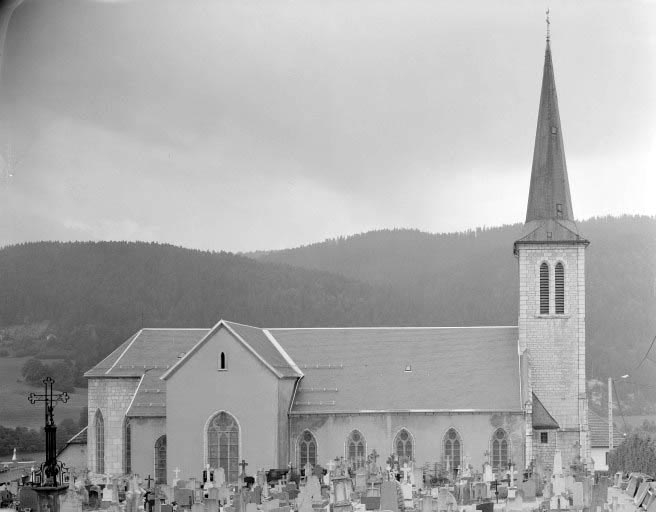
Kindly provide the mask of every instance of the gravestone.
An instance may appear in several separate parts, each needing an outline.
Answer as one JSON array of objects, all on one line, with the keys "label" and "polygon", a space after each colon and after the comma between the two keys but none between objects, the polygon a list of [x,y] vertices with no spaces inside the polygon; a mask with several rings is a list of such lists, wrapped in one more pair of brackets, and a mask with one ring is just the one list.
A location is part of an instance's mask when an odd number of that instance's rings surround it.
[{"label": "gravestone", "polygon": [[634,504],[639,508],[642,504],[642,503],[646,497],[650,486],[650,482],[643,481],[638,488],[634,498]]},{"label": "gravestone", "polygon": [[312,501],[312,497],[309,491],[306,486],[301,488],[299,494],[297,498],[297,506],[298,512],[313,512]]},{"label": "gravestone", "polygon": [[186,488],[174,488],[174,500],[178,505],[183,506],[187,506],[194,501],[194,491],[190,489]]},{"label": "gravestone", "polygon": [[224,484],[219,487],[219,492],[218,496],[219,500],[222,504],[226,504],[229,500],[230,494],[230,490],[228,486]]},{"label": "gravestone", "polygon": [[483,481],[487,483],[491,483],[495,480],[493,475],[492,468],[490,464],[486,462],[484,465],[483,470]]},{"label": "gravestone", "polygon": [[608,491],[609,479],[606,477],[601,477],[598,482],[599,483],[593,485],[592,491],[592,495],[591,504],[593,510],[596,510],[596,506],[602,506],[608,502]]},{"label": "gravestone", "polygon": [[518,488],[523,496],[524,499],[528,500],[532,500],[536,498],[536,483],[533,478],[529,478],[526,482],[518,482]]},{"label": "gravestone", "polygon": [[355,488],[356,492],[362,492],[362,493],[366,491],[367,483],[367,468],[361,467],[356,471],[355,480]]},{"label": "gravestone", "polygon": [[429,496],[425,496],[422,500],[421,508],[421,512],[433,512],[433,507],[432,498]]},{"label": "gravestone", "polygon": [[382,484],[381,489],[380,506],[381,510],[395,512],[399,512],[399,501],[398,496],[397,485],[396,481],[384,481]]},{"label": "gravestone", "polygon": [[219,512],[219,499],[214,499],[208,498],[203,501],[204,507],[204,512]]},{"label": "gravestone", "polygon": [[632,473],[629,479],[629,482],[626,489],[626,494],[630,497],[634,497],[643,479],[641,474],[636,473]]},{"label": "gravestone", "polygon": [[571,488],[572,498],[573,502],[572,503],[573,506],[578,509],[582,509],[584,505],[583,486],[583,482],[574,482]]},{"label": "gravestone", "polygon": [[523,510],[523,499],[521,495],[517,495],[514,499],[510,500],[509,498],[506,508],[507,512],[522,512]]},{"label": "gravestone", "polygon": [[205,512],[205,508],[203,503],[193,503],[191,508],[191,512]]},{"label": "gravestone", "polygon": [[415,488],[419,490],[423,489],[424,485],[424,469],[422,468],[414,467],[411,476],[411,483]]},{"label": "gravestone", "polygon": [[413,495],[412,485],[409,482],[401,484],[402,495],[403,495],[404,506],[406,509],[410,509],[414,508]]},{"label": "gravestone", "polygon": [[71,478],[67,492],[60,497],[60,505],[59,512],[82,512],[82,502],[79,497],[76,491],[74,486],[74,482],[73,478]]},{"label": "gravestone", "polygon": [[455,512],[458,508],[457,501],[451,492],[446,488],[439,488],[438,502],[437,507],[438,512]]}]

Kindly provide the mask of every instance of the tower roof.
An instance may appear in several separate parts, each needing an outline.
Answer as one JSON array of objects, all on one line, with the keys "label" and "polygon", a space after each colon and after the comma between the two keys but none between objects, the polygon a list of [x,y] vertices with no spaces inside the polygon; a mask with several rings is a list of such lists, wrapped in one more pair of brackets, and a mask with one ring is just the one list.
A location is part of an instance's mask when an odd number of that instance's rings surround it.
[{"label": "tower roof", "polygon": [[563,242],[570,243],[588,243],[580,235],[574,219],[569,187],[563,139],[560,120],[551,51],[549,39],[547,41],[535,142],[525,229],[518,242],[535,243]]}]

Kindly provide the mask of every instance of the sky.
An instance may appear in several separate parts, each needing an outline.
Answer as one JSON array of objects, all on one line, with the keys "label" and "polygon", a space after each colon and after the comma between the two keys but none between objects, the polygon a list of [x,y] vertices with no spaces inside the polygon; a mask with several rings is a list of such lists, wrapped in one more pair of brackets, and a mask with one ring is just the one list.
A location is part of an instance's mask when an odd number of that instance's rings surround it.
[{"label": "sky", "polygon": [[574,213],[579,221],[593,216],[631,214],[656,216],[656,0],[580,1],[466,0],[23,0],[8,17],[10,2],[2,1],[0,27],[6,23],[0,80],[0,245],[39,240],[146,240],[210,250],[240,251],[282,249],[375,229],[412,228],[430,232],[447,232],[522,222],[525,217],[545,47],[545,9],[550,9],[552,51]]}]

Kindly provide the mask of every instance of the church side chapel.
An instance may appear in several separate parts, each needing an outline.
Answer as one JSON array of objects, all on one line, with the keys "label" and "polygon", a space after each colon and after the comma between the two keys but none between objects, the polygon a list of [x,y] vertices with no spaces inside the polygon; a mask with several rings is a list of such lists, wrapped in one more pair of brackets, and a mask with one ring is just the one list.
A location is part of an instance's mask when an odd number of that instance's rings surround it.
[{"label": "church side chapel", "polygon": [[539,499],[545,508],[586,507],[583,489],[592,486],[585,379],[585,250],[589,242],[579,233],[572,210],[549,38],[547,39],[525,227],[512,249],[519,265],[519,309],[517,326],[438,327],[264,328],[222,320],[209,329],[141,329],[86,374],[89,385],[88,468],[92,480],[114,490],[129,486],[127,509],[132,511],[145,492],[149,503],[160,511],[172,511],[172,504],[197,512],[222,509],[227,512],[286,511],[339,510],[454,510],[459,506],[507,498],[509,504]]}]

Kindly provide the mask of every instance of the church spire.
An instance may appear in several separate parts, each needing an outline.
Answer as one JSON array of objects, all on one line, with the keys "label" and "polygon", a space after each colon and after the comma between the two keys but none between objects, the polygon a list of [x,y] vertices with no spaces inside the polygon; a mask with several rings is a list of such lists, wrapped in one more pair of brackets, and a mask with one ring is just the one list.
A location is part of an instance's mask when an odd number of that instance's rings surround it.
[{"label": "church spire", "polygon": [[533,159],[525,228],[519,242],[581,242],[588,243],[579,234],[574,218],[570,194],[564,148],[555,82],[550,43],[549,24],[549,14],[547,10],[547,35],[542,84]]},{"label": "church spire", "polygon": [[574,221],[571,202],[562,133],[558,105],[549,37],[547,36],[542,86],[535,142],[529,197],[526,218],[526,222],[545,219],[560,219]]}]

